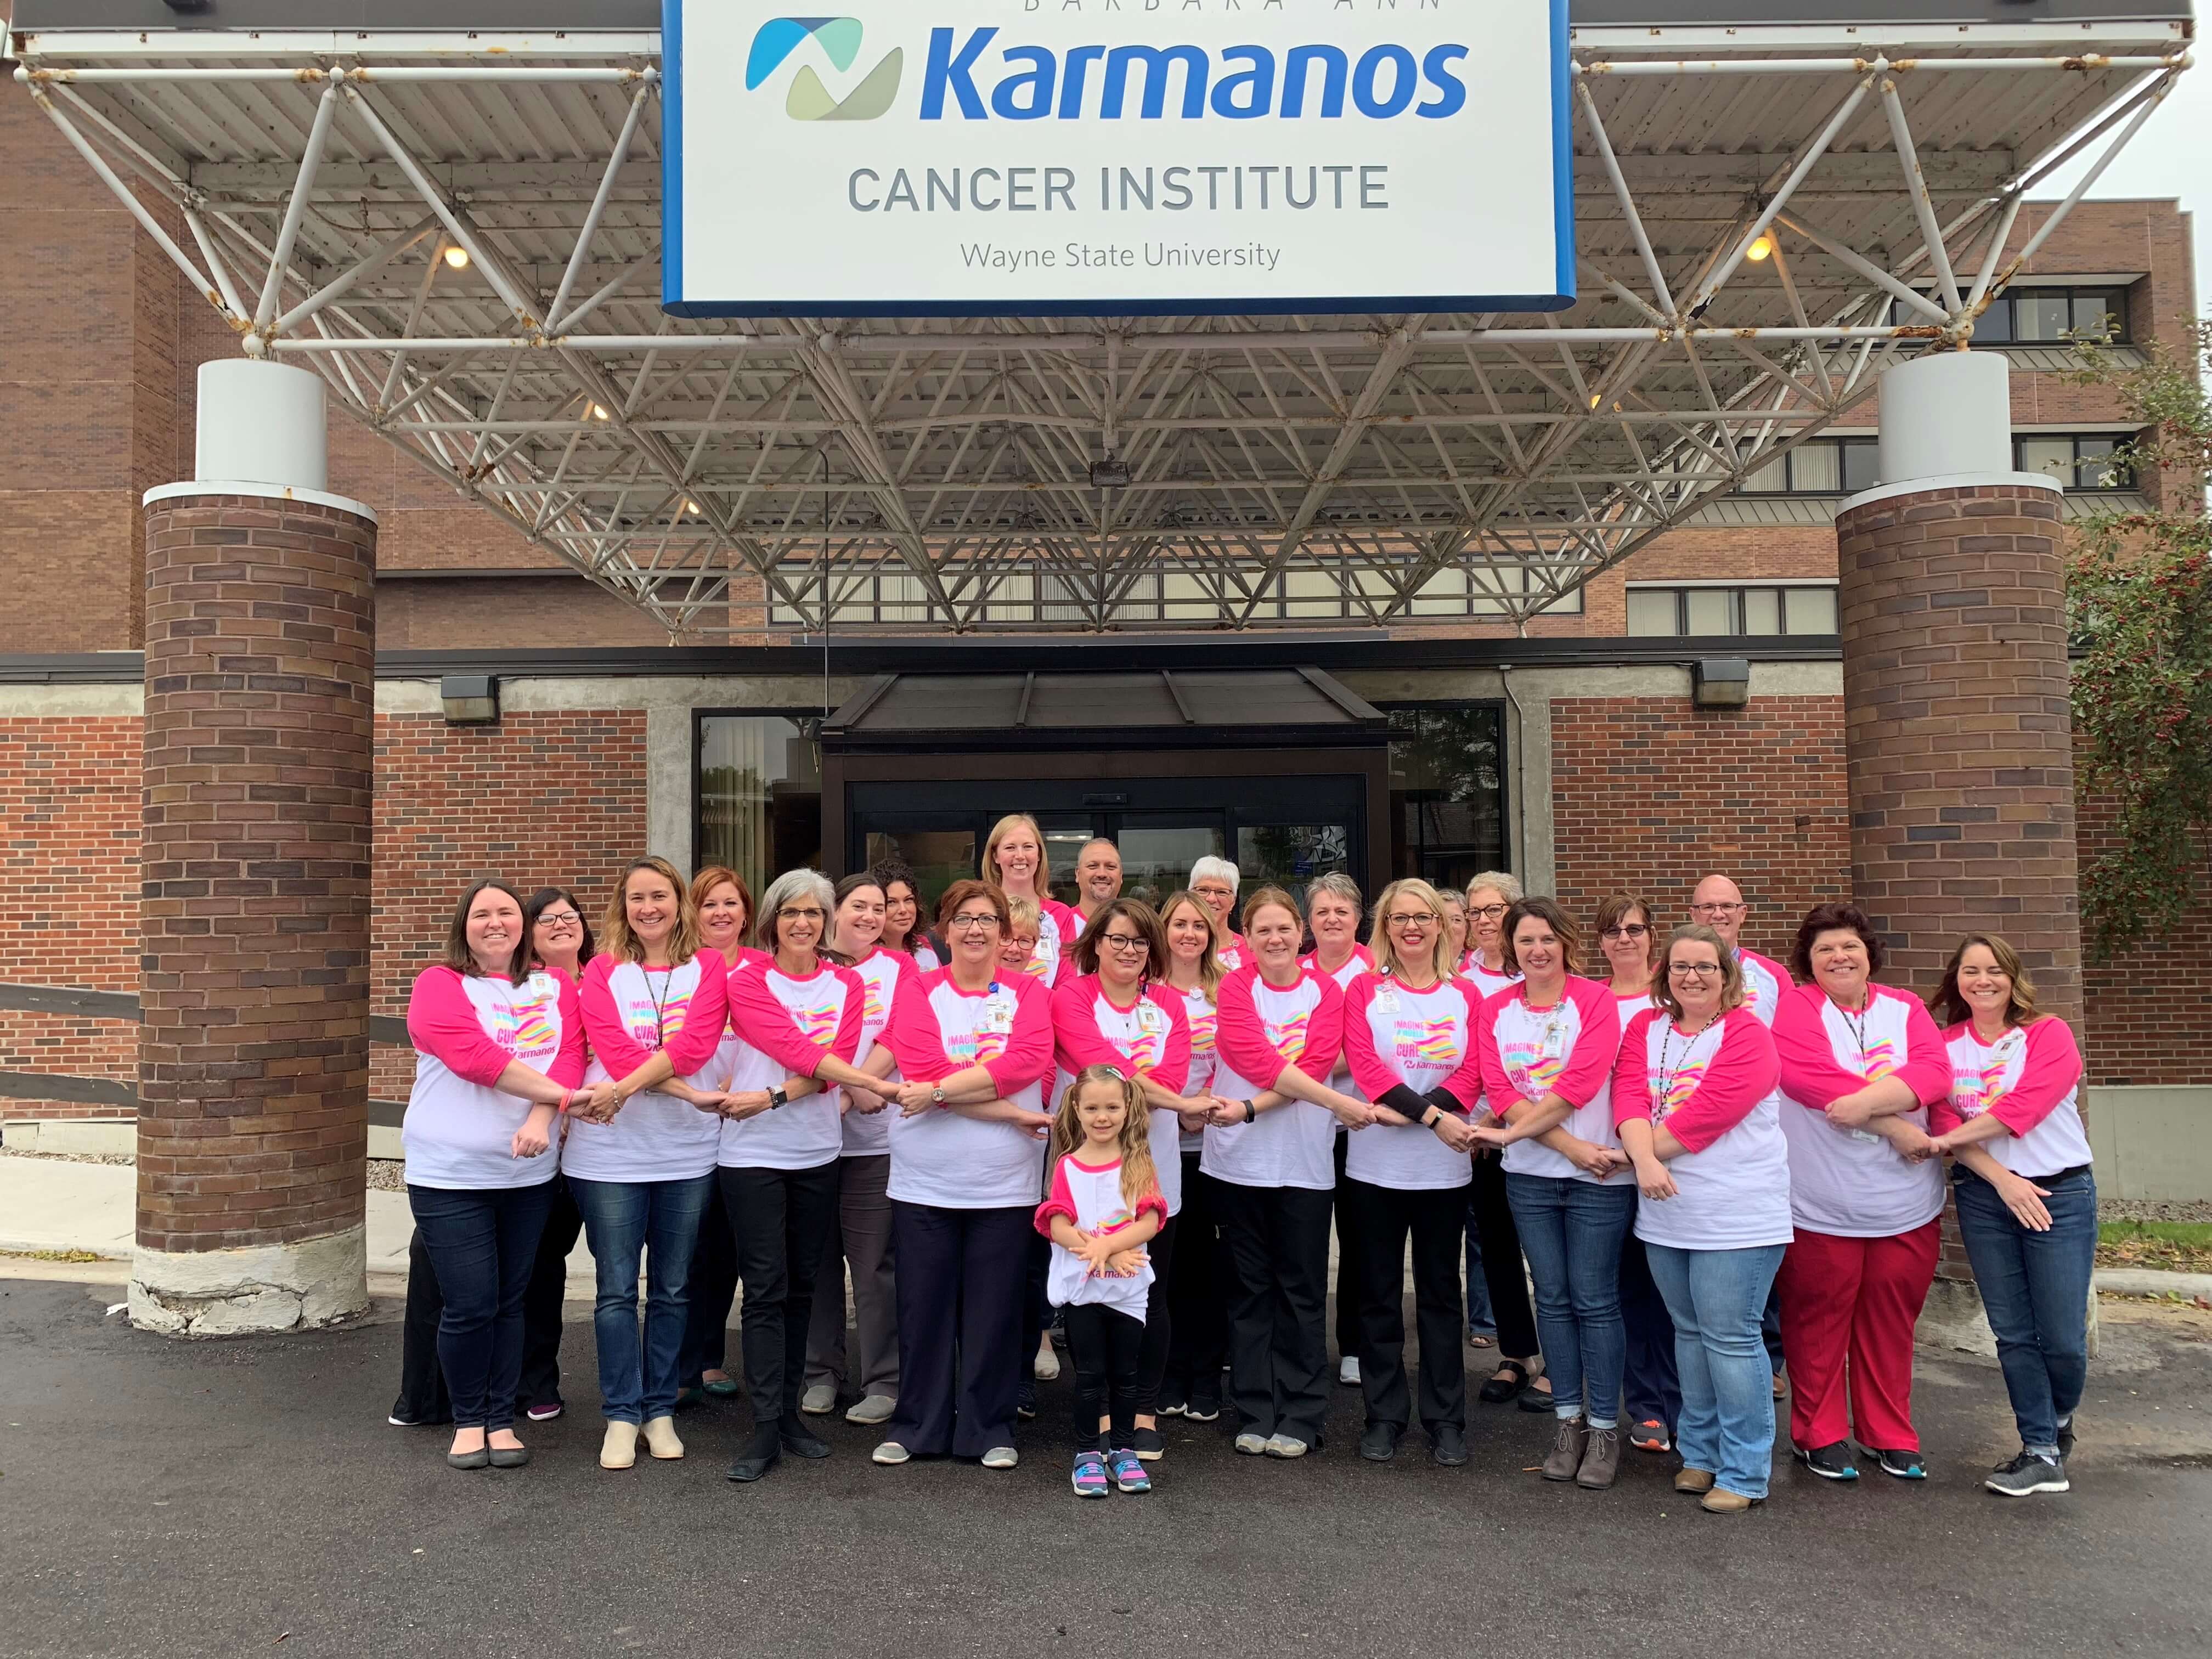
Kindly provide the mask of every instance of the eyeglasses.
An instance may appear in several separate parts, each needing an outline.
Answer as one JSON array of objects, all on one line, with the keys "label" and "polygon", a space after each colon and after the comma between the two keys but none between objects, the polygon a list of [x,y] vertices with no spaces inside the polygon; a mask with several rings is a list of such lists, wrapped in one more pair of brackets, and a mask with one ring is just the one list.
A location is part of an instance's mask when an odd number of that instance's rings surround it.
[{"label": "eyeglasses", "polygon": [[1711,902],[1692,904],[1690,908],[1693,915],[1712,917],[1724,917],[1747,910],[1747,904],[1742,902]]},{"label": "eyeglasses", "polygon": [[1147,949],[1147,942],[1139,936],[1104,933],[1099,937],[1099,945],[1119,954],[1133,954]]},{"label": "eyeglasses", "polygon": [[1609,927],[1601,930],[1601,937],[1609,939],[1625,939],[1634,940],[1646,939],[1651,929],[1645,924],[1626,924]]},{"label": "eyeglasses", "polygon": [[1427,913],[1391,915],[1385,919],[1387,927],[1401,929],[1425,927],[1434,924],[1437,919]]},{"label": "eyeglasses", "polygon": [[984,933],[1000,927],[1000,920],[994,913],[957,914],[948,923],[948,931],[954,933]]},{"label": "eyeglasses", "polygon": [[1469,906],[1468,913],[1470,916],[1493,921],[1502,919],[1506,913],[1508,906],[1502,904]]},{"label": "eyeglasses", "polygon": [[825,912],[817,908],[787,907],[778,913],[781,919],[810,920],[818,923],[825,918]]},{"label": "eyeglasses", "polygon": [[549,927],[572,927],[581,925],[581,917],[573,911],[558,913],[552,912],[542,913],[538,919],[538,925]]},{"label": "eyeglasses", "polygon": [[1723,975],[1723,970],[1720,964],[1699,963],[1668,963],[1668,972],[1674,975],[1686,977],[1701,977]]}]

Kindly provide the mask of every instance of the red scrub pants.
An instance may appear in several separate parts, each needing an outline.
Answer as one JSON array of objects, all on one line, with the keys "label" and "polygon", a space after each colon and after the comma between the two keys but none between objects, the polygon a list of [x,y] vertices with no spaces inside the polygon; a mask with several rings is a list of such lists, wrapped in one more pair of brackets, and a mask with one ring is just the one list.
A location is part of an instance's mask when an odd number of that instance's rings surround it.
[{"label": "red scrub pants", "polygon": [[1940,1218],[1897,1236],[1848,1237],[1797,1228],[1778,1273],[1783,1345],[1790,1384],[1790,1438],[1799,1448],[1819,1448],[1853,1437],[1872,1449],[1917,1450],[1921,1443],[1910,1418],[1915,1326],[1932,1281],[1940,1249]]}]

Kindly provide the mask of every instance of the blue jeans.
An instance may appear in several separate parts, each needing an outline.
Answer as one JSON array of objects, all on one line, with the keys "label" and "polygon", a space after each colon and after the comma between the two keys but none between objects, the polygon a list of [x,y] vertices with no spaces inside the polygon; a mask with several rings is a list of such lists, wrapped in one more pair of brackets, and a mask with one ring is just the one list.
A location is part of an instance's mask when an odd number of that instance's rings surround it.
[{"label": "blue jeans", "polygon": [[1962,1167],[1954,1172],[1954,1187],[1960,1229],[1998,1347],[1998,1355],[2022,1443],[2030,1450],[2056,1455],[2058,1426],[2069,1421],[2085,1389],[2087,1364],[2086,1322],[2098,1227],[2097,1195],[2094,1176],[2086,1166],[2062,1178],[2038,1178],[2034,1183],[2049,1190],[2050,1231],[2034,1231],[2020,1224],[1990,1183]]},{"label": "blue jeans", "polygon": [[[594,1325],[603,1414],[608,1420],[638,1423],[672,1414],[678,1389],[680,1358],[687,1317],[687,1286],[690,1260],[714,1176],[705,1175],[688,1179],[644,1182],[615,1182],[569,1177],[570,1187],[582,1215],[597,1273]],[[641,1252],[646,1254],[647,1289],[641,1350],[637,1311]]]},{"label": "blue jeans", "polygon": [[1565,1419],[1585,1414],[1595,1427],[1618,1424],[1626,1339],[1619,1297],[1619,1265],[1623,1240],[1633,1219],[1638,1188],[1631,1183],[1605,1186],[1578,1179],[1528,1176],[1508,1171],[1504,1178],[1509,1200],[1534,1289],[1534,1315],[1547,1372],[1552,1379],[1556,1415]]},{"label": "blue jeans", "polygon": [[451,1189],[409,1185],[409,1200],[444,1303],[438,1320],[436,1350],[450,1395],[455,1427],[511,1428],[523,1357],[523,1304],[555,1187],[550,1181],[528,1187],[485,1189]]},{"label": "blue jeans", "polygon": [[1496,1327],[1483,1261],[1474,1211],[1474,1184],[1469,1184],[1465,1228],[1465,1268],[1467,1328],[1470,1334],[1495,1334]]},{"label": "blue jeans", "polygon": [[1693,1251],[1647,1243],[1645,1258],[1673,1322],[1681,1403],[1675,1439],[1684,1466],[1712,1473],[1717,1487],[1750,1498],[1763,1498],[1768,1492],[1775,1428],[1771,1370],[1761,1334],[1763,1310],[1786,1247],[1780,1245]]}]

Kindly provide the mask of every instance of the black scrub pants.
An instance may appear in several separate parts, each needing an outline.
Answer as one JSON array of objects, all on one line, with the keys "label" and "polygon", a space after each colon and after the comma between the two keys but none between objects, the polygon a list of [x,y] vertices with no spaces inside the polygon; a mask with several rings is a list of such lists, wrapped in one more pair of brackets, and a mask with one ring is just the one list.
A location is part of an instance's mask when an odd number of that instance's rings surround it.
[{"label": "black scrub pants", "polygon": [[[1338,1213],[1347,1217],[1360,1240],[1358,1310],[1362,1333],[1362,1384],[1368,1422],[1404,1430],[1417,1402],[1421,1423],[1432,1432],[1443,1425],[1464,1430],[1466,1417],[1465,1364],[1462,1344],[1463,1300],[1459,1275],[1467,1199],[1464,1188],[1401,1191],[1348,1178],[1337,1188]],[[1408,1389],[1403,1310],[1407,1244],[1410,1237],[1419,1351],[1418,1390]]]}]

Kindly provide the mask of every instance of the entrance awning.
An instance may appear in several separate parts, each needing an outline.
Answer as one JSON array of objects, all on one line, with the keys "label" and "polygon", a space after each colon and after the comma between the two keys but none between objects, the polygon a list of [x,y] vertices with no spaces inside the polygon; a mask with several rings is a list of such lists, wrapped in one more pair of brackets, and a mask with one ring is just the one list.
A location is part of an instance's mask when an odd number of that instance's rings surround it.
[{"label": "entrance awning", "polygon": [[1577,305],[1568,313],[1110,319],[679,319],[661,313],[659,5],[230,0],[191,30],[154,0],[17,0],[17,78],[252,351],[319,371],[336,401],[540,548],[650,613],[678,641],[854,633],[1522,624],[1865,402],[1888,362],[1956,344],[2080,197],[2022,214],[2031,192],[2077,153],[2110,161],[2176,84],[2194,31],[2187,0],[1892,0],[1869,7],[1577,0],[1572,35]]},{"label": "entrance awning", "polygon": [[825,752],[848,753],[929,750],[969,752],[1030,748],[1104,750],[1180,748],[1378,747],[1388,744],[1387,717],[1318,668],[1297,667],[1275,670],[880,676],[827,719],[821,735]]}]

